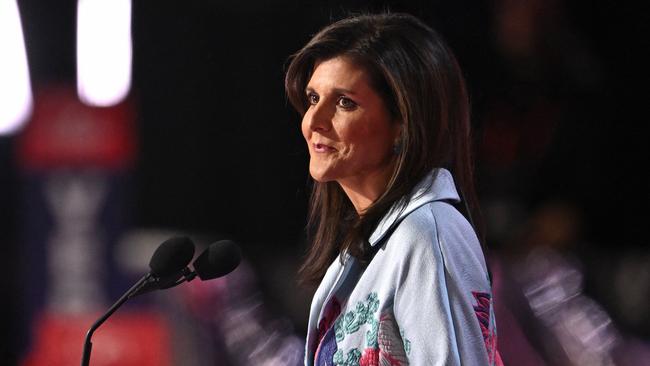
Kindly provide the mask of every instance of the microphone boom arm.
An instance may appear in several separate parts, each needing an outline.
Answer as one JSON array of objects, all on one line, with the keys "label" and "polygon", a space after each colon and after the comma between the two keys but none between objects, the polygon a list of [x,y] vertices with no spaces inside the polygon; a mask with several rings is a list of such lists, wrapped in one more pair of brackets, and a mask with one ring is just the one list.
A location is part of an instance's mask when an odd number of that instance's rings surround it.
[{"label": "microphone boom arm", "polygon": [[91,326],[86,335],[83,351],[81,366],[89,366],[91,352],[92,350],[92,344],[91,339],[94,332],[98,328],[122,305],[136,293],[141,288],[151,281],[154,277],[149,273],[137,282],[119,299],[110,307],[108,311]]}]

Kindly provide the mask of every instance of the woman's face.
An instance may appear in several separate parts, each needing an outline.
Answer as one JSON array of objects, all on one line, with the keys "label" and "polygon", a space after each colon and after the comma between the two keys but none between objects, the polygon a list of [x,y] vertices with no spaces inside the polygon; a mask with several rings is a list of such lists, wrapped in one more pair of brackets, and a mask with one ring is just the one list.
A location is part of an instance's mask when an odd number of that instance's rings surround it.
[{"label": "woman's face", "polygon": [[390,176],[393,158],[393,146],[399,135],[399,123],[393,120],[381,97],[371,86],[370,78],[366,71],[345,57],[336,57],[316,64],[313,74],[307,85],[306,92],[309,106],[302,120],[302,131],[308,146],[310,155],[310,174],[318,182],[338,181],[343,187],[353,185],[362,188],[366,185],[375,185],[377,179],[386,180],[386,176]]}]

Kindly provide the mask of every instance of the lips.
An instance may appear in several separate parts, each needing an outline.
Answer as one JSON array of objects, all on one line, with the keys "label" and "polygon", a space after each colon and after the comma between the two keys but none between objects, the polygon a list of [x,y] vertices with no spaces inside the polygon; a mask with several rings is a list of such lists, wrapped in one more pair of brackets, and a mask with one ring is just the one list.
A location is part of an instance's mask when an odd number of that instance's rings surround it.
[{"label": "lips", "polygon": [[318,153],[326,153],[338,151],[333,147],[325,144],[319,143],[313,143],[312,146],[313,146],[313,150]]}]

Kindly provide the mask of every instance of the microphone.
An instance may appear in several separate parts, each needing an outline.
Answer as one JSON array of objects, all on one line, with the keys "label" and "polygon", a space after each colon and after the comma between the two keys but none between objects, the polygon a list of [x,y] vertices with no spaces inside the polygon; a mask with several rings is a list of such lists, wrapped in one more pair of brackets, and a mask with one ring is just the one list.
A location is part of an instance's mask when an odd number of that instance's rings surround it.
[{"label": "microphone", "polygon": [[149,266],[153,275],[160,277],[171,275],[181,270],[187,266],[194,256],[194,243],[187,237],[174,237],[162,243],[157,249],[150,260]]},{"label": "microphone", "polygon": [[239,264],[241,260],[241,252],[237,244],[230,240],[222,240],[212,244],[193,262],[194,272],[202,281],[213,279],[226,275],[235,269]]},{"label": "microphone", "polygon": [[174,237],[165,241],[157,248],[152,257],[149,264],[151,271],[143,277],[134,285],[115,303],[111,307],[108,311],[93,324],[86,334],[81,365],[88,366],[92,349],[91,338],[96,329],[100,326],[124,303],[129,299],[140,294],[157,289],[161,289],[173,286],[185,271],[189,272],[186,266],[190,263],[194,254],[194,244],[188,237]]},{"label": "microphone", "polygon": [[[174,287],[184,282],[189,282],[198,276],[203,281],[209,280],[224,276],[234,270],[239,264],[241,260],[241,252],[237,244],[230,240],[223,240],[210,244],[193,262],[194,271],[190,271],[187,267],[175,269],[161,275],[148,277],[143,284],[130,294],[129,298],[148,292],[159,289],[165,289]],[[149,264],[153,274],[156,270],[156,253]],[[163,261],[162,255],[159,255],[159,261]],[[164,268],[177,268],[169,266]]]},{"label": "microphone", "polygon": [[[209,280],[224,276],[231,272],[238,266],[241,261],[241,252],[237,244],[230,240],[223,240],[210,244],[193,262],[194,271],[191,271],[186,267],[181,270],[177,270],[158,277],[152,277],[142,286],[133,293],[130,297],[136,296],[143,293],[158,289],[165,289],[173,287],[185,282],[189,282],[198,276],[203,281]],[[152,259],[150,266],[153,272],[155,267],[153,264],[155,258]]]},{"label": "microphone", "polygon": [[194,272],[187,267],[194,254],[194,245],[188,237],[174,237],[164,242],[157,248],[152,257],[149,264],[151,271],[143,277],[134,285],[99,319],[94,323],[87,333],[84,346],[81,366],[88,366],[92,349],[91,337],[96,329],[100,326],[125,302],[132,297],[155,290],[173,287],[185,282],[189,282],[197,276],[203,281],[221,277],[233,271],[241,261],[241,252],[237,244],[230,240],[224,240],[213,243],[201,253],[193,263]]},{"label": "microphone", "polygon": [[169,288],[177,285],[182,282],[177,281],[182,277],[188,275],[190,271],[187,266],[194,256],[194,245],[190,239],[186,237],[174,237],[162,243],[154,253],[149,264],[151,271],[141,279],[139,283],[127,292],[128,299],[150,291]]}]

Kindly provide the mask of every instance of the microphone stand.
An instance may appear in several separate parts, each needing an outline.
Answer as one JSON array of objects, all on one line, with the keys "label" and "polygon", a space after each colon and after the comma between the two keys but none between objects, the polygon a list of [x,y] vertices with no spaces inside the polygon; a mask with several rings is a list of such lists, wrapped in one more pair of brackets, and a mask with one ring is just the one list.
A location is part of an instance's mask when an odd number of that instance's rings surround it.
[{"label": "microphone stand", "polygon": [[92,350],[92,344],[91,339],[94,332],[98,328],[122,305],[136,293],[141,288],[153,280],[156,281],[150,273],[149,273],[143,277],[134,285],[119,299],[110,307],[108,311],[91,326],[86,335],[83,351],[81,366],[89,366],[91,352]]},{"label": "microphone stand", "polygon": [[122,305],[131,298],[140,294],[157,289],[164,289],[176,286],[184,282],[188,282],[195,278],[197,274],[186,267],[179,273],[166,277],[160,278],[148,273],[137,282],[121,297],[111,306],[107,312],[94,323],[88,331],[86,335],[83,351],[81,366],[89,366],[92,344],[91,339],[94,332]]}]

